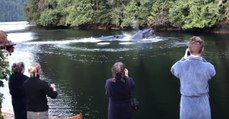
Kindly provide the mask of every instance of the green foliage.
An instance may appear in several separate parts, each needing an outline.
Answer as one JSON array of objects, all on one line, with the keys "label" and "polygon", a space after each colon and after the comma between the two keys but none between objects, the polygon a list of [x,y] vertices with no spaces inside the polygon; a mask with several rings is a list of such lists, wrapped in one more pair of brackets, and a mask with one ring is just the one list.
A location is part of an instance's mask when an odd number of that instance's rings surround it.
[{"label": "green foliage", "polygon": [[138,14],[138,8],[136,0],[131,0],[127,6],[125,7],[123,15],[124,17],[122,21],[121,27],[127,27],[131,25],[131,23],[132,25],[135,20],[136,22],[136,18]]},{"label": "green foliage", "polygon": [[109,10],[108,15],[109,15],[111,19],[110,18],[110,23],[117,26],[120,26],[122,22],[124,14],[123,12],[126,5],[129,1],[129,0],[124,1],[120,0],[110,0],[112,1],[108,1],[107,3],[109,7]]},{"label": "green foliage", "polygon": [[169,15],[168,17],[169,9],[170,7],[173,2],[170,1],[172,0],[157,0],[153,2],[152,7],[150,14],[150,17],[148,19],[149,22],[148,23],[154,26],[161,25],[169,24]]},{"label": "green foliage", "polygon": [[82,1],[83,0],[74,0],[76,1],[74,2],[78,4],[73,4],[74,5],[67,8],[69,12],[68,16],[66,18],[66,24],[70,24],[72,26],[78,26],[84,24],[89,24],[93,22],[93,18],[94,14],[93,5],[90,0],[86,0]]},{"label": "green foliage", "polygon": [[27,19],[29,21],[32,23],[43,26],[64,26],[65,24],[66,15],[66,11],[65,9],[67,6],[67,1],[61,0],[28,0],[25,6],[24,7],[24,12]]},{"label": "green foliage", "polygon": [[218,5],[220,9],[220,19],[221,17],[220,21],[221,20],[224,22],[229,23],[229,1],[227,0],[220,0],[218,4]]},{"label": "green foliage", "polygon": [[59,12],[56,10],[45,10],[41,15],[39,20],[39,24],[44,25],[42,26],[57,25],[59,21],[58,15],[59,17]]},{"label": "green foliage", "polygon": [[195,0],[178,0],[170,7],[169,11],[169,15],[170,21],[175,27],[179,27],[183,29],[200,28],[210,27],[217,24],[218,23],[219,15],[219,9],[217,5],[213,2],[210,0],[201,0],[203,1]]},{"label": "green foliage", "polygon": [[28,21],[32,23],[38,24],[39,22],[39,20],[41,12],[40,10],[39,12],[38,5],[39,0],[27,0],[27,2],[24,6],[24,14],[27,20]]},{"label": "green foliage", "polygon": [[140,26],[144,26],[150,23],[147,22],[149,22],[148,19],[150,16],[151,7],[153,2],[150,0],[141,0],[140,3],[138,11],[138,16],[139,24]]},{"label": "green foliage", "polygon": [[[10,74],[10,70],[8,69],[9,65],[8,62],[5,61],[5,58],[1,50],[0,52],[0,82],[2,79],[6,79],[8,74]],[[0,85],[1,88],[3,85]]]},{"label": "green foliage", "polygon": [[[2,80],[7,78],[7,74],[8,76],[10,74],[10,70],[7,68],[9,67],[8,62],[5,61],[5,58],[1,50],[0,51],[0,87],[3,87],[4,86]],[[0,93],[0,119],[3,119],[1,112],[1,109],[2,105],[1,107],[2,102],[3,94]]]},{"label": "green foliage", "polygon": [[98,24],[105,24],[119,27],[124,28],[141,26],[142,27],[161,25],[179,27],[177,28],[187,29],[200,28],[211,27],[226,19],[227,21],[229,14],[228,0],[226,3],[224,1],[223,8],[219,7],[218,3],[214,0],[150,0],[28,0],[24,8],[25,15],[28,21],[42,26],[73,26],[71,27]]},{"label": "green foliage", "polygon": [[150,13],[149,14],[151,4],[152,2],[148,0],[140,0],[142,1],[131,0],[126,6],[124,10],[123,17],[124,15],[123,20],[121,26],[122,27],[127,27],[131,26],[134,27],[138,27],[138,25],[143,26],[147,24],[147,18],[149,17]]},{"label": "green foliage", "polygon": [[225,5],[225,12],[224,16],[227,21],[229,22],[229,1],[227,1],[227,3]]}]

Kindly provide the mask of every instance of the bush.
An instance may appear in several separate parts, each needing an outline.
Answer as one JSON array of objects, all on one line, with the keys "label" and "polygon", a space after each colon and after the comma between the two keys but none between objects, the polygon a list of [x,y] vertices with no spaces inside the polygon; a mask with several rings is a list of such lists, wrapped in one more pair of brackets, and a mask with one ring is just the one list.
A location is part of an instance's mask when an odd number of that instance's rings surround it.
[{"label": "bush", "polygon": [[[1,50],[0,52],[0,87],[3,87],[4,86],[2,80],[7,78],[7,74],[11,73],[10,72],[7,67],[8,67],[8,62],[5,61],[5,58]],[[2,104],[1,106],[2,102],[3,94],[0,93],[0,109],[1,109],[2,108]],[[2,115],[1,110],[0,110],[0,119],[3,119]]]},{"label": "bush", "polygon": [[[1,40],[0,44],[1,42],[0,47],[1,45],[0,50],[0,87],[1,87],[5,86],[3,85],[3,81],[1,80],[6,79],[8,78],[6,77],[10,74],[10,70],[8,69],[9,65],[9,63],[5,60],[5,56],[2,51],[2,49],[6,49],[9,55],[13,52],[14,47],[12,46],[14,45],[11,41],[7,40],[7,35],[4,31],[0,31],[0,42]],[[3,94],[0,93],[0,119],[4,118],[2,116],[1,109],[2,105],[1,107],[2,102]]]},{"label": "bush", "polygon": [[173,26],[178,27],[183,29],[202,28],[211,27],[217,24],[219,21],[220,16],[219,11],[218,5],[213,2],[215,1],[209,0],[179,0],[175,1],[171,8],[169,10],[169,19]]}]

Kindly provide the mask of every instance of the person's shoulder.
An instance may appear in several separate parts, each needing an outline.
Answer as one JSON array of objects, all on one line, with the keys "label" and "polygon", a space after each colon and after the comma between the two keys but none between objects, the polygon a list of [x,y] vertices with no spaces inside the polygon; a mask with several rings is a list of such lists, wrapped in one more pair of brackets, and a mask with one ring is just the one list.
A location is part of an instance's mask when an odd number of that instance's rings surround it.
[{"label": "person's shoulder", "polygon": [[209,65],[214,65],[208,61],[204,58],[202,56],[202,61],[205,63]]},{"label": "person's shoulder", "polygon": [[106,80],[106,85],[109,85],[113,83],[115,81],[111,78],[110,78]]},{"label": "person's shoulder", "polygon": [[188,58],[186,58],[182,57],[180,60],[176,61],[173,65],[174,66],[180,65],[186,62],[187,60],[188,62]]},{"label": "person's shoulder", "polygon": [[129,76],[125,77],[126,81],[127,80],[133,81],[133,78]]},{"label": "person's shoulder", "polygon": [[41,87],[46,88],[44,89],[50,88],[50,84],[47,80],[39,79],[39,83]]},{"label": "person's shoulder", "polygon": [[22,75],[22,79],[24,80],[28,80],[29,78],[29,77],[23,74]]},{"label": "person's shoulder", "polygon": [[29,77],[27,81],[26,79],[27,82],[36,83],[38,85],[47,85],[48,83],[48,81],[41,79],[37,77]]},{"label": "person's shoulder", "polygon": [[107,83],[113,82],[113,79],[111,78],[107,79],[106,80]]},{"label": "person's shoulder", "polygon": [[131,77],[128,78],[133,82],[135,82],[133,78]]},{"label": "person's shoulder", "polygon": [[129,76],[127,77],[124,78],[128,81],[126,82],[134,83],[134,79],[132,77]]},{"label": "person's shoulder", "polygon": [[131,80],[133,80],[133,78],[129,76],[127,78]]},{"label": "person's shoulder", "polygon": [[15,74],[13,73],[9,76],[9,80],[12,80],[15,76]]},{"label": "person's shoulder", "polygon": [[46,80],[40,79],[39,79],[40,83],[47,85],[50,83]]}]

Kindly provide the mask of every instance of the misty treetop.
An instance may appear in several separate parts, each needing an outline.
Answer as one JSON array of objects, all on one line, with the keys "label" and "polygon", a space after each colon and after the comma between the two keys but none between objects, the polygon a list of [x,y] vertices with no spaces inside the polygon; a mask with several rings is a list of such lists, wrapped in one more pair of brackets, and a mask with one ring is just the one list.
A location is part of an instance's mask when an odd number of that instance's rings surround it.
[{"label": "misty treetop", "polygon": [[24,7],[24,11],[26,19],[30,22],[37,25],[47,27],[79,27],[79,28],[92,26],[95,27],[100,27],[105,29],[114,28],[122,29],[129,28],[144,27],[163,26],[174,27],[186,30],[190,29],[212,27],[222,22],[229,21],[229,1],[225,0],[27,0],[27,1]]},{"label": "misty treetop", "polygon": [[0,22],[15,21],[19,21],[24,20],[23,13],[23,6],[25,2],[25,0],[0,0]]}]

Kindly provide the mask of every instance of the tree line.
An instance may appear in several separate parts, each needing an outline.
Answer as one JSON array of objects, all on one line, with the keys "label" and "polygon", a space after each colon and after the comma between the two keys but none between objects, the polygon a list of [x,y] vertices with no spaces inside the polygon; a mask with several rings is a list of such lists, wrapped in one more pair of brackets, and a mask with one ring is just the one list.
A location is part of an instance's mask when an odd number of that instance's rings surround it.
[{"label": "tree line", "polygon": [[23,6],[25,2],[25,0],[0,0],[0,14],[1,12],[0,17],[0,22],[16,21],[18,21],[25,20],[23,14]]},{"label": "tree line", "polygon": [[108,29],[113,28],[123,29],[135,27],[163,27],[176,28],[184,30],[193,29],[201,29],[206,28],[213,27],[218,24],[228,22],[229,20],[229,1],[225,0],[27,0],[24,9],[25,16],[28,21],[37,25],[47,27],[62,27],[83,28],[92,27]]},{"label": "tree line", "polygon": [[26,0],[12,0],[8,1],[4,0],[0,0],[0,10],[1,14],[0,17],[0,21],[15,21],[26,20],[30,22],[39,26],[55,28],[58,27],[85,28],[98,28],[107,29],[114,28],[121,29],[141,27],[172,28],[184,30],[210,28],[222,23],[229,23],[229,1],[225,0]]}]

